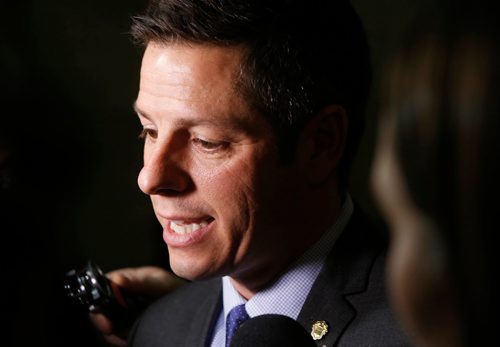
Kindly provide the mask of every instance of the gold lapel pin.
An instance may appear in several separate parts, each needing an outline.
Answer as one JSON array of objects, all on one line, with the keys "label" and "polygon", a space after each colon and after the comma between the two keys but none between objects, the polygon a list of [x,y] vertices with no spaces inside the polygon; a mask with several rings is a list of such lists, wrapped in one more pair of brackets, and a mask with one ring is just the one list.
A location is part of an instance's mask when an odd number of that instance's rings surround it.
[{"label": "gold lapel pin", "polygon": [[313,323],[311,333],[313,340],[319,340],[323,338],[328,332],[328,324],[324,321],[317,321]]}]

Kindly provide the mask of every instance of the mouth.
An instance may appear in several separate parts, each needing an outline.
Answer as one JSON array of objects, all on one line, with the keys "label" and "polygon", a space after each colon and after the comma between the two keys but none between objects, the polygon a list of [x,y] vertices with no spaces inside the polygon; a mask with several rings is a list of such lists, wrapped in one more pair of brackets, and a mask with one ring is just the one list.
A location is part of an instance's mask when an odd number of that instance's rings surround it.
[{"label": "mouth", "polygon": [[169,247],[178,248],[188,247],[199,242],[204,239],[206,235],[210,234],[214,227],[215,219],[207,216],[203,219],[191,219],[187,220],[179,219],[172,219],[168,220],[164,228],[163,236],[164,240]]},{"label": "mouth", "polygon": [[176,234],[182,235],[187,234],[191,234],[209,225],[214,219],[210,217],[210,218],[207,219],[202,221],[194,222],[188,221],[172,220],[169,222],[169,226],[172,231]]}]

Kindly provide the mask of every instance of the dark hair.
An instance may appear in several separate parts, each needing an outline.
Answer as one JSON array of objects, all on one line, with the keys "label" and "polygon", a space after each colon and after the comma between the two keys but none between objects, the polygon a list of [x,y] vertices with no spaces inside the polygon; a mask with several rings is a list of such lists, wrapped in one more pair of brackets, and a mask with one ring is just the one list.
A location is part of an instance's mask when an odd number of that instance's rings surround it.
[{"label": "dark hair", "polygon": [[293,162],[297,137],[308,120],[328,104],[338,104],[344,107],[348,115],[349,130],[339,176],[342,188],[346,187],[350,163],[358,147],[364,126],[364,114],[371,77],[368,45],[360,19],[347,0],[306,0],[302,1],[284,0],[269,1],[261,0],[250,1],[224,0],[152,0],[144,13],[133,18],[132,35],[138,44],[147,45],[150,41],[165,43],[180,41],[203,44],[211,44],[224,46],[242,44],[246,49],[246,57],[242,63],[239,89],[255,109],[268,119],[276,133],[283,163]]},{"label": "dark hair", "polygon": [[426,15],[426,27],[416,29],[393,64],[389,113],[396,116],[396,148],[398,161],[411,196],[418,207],[437,224],[440,237],[444,242],[453,288],[457,292],[464,345],[498,345],[500,341],[498,332],[499,320],[499,265],[496,240],[500,210],[497,200],[500,195],[500,138],[500,73],[498,62],[500,58],[499,26],[489,19],[490,14],[470,7],[464,12],[455,7],[433,17]]}]

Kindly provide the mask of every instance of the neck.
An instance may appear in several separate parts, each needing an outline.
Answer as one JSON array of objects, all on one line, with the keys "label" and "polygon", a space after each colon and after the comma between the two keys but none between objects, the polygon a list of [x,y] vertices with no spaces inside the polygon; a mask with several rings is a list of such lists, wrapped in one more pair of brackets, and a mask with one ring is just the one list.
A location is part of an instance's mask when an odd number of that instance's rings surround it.
[{"label": "neck", "polygon": [[[272,252],[268,253],[267,259],[263,257],[264,252],[259,248],[255,251],[261,253],[259,257],[254,257],[260,261],[252,264],[238,273],[231,274],[231,283],[241,296],[248,300],[253,297],[256,293],[270,285],[286,271],[292,263],[296,261],[310,248],[319,240],[328,228],[332,226],[339,217],[342,205],[342,200],[339,194],[331,195],[323,203],[311,204],[316,208],[303,208],[309,213],[302,213],[300,219],[295,221],[293,227],[289,226],[280,232],[279,243],[271,244],[266,246],[272,248]],[[308,201],[321,201],[319,200],[305,200]]]}]

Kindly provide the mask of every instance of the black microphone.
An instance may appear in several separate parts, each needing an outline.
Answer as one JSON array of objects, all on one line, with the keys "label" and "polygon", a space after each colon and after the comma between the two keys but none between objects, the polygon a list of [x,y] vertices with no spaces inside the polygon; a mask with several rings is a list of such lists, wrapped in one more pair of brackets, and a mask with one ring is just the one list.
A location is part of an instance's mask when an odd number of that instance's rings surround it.
[{"label": "black microphone", "polygon": [[258,316],[248,320],[239,327],[232,338],[230,343],[230,347],[256,347],[263,346],[270,347],[274,346],[287,347],[316,347],[316,344],[309,333],[296,321],[289,317],[276,314],[267,314]]}]

